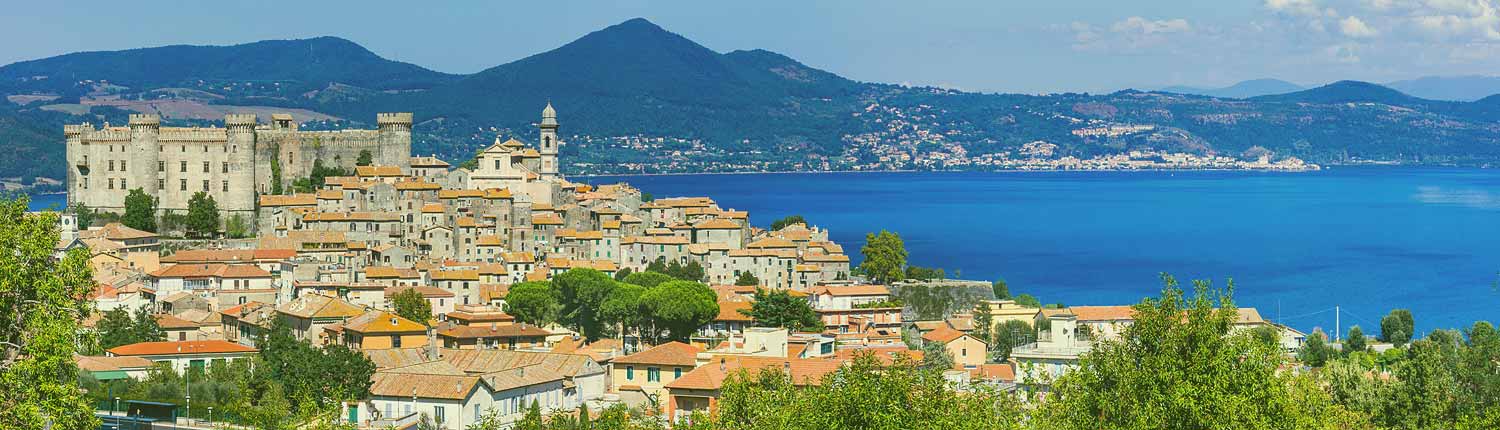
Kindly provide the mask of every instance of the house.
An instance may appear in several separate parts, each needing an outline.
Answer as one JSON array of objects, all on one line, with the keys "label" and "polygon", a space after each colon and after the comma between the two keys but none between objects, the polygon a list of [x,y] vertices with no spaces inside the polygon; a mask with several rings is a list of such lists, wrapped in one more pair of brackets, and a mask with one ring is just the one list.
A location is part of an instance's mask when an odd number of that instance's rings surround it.
[{"label": "house", "polygon": [[454,325],[437,331],[437,336],[443,348],[462,349],[537,349],[546,348],[546,339],[554,333],[539,327],[523,323],[517,324]]},{"label": "house", "polygon": [[1080,329],[1084,330],[1082,335],[1097,339],[1118,339],[1127,327],[1134,323],[1134,308],[1130,306],[1073,306],[1066,309],[1075,316]]},{"label": "house", "polygon": [[327,326],[340,323],[365,312],[362,308],[337,298],[318,294],[308,294],[296,298],[290,302],[277,308],[277,312],[291,327],[294,334],[299,339],[319,344],[324,341],[319,337],[323,335]]},{"label": "house", "polygon": [[257,338],[268,330],[275,318],[280,318],[274,306],[266,303],[256,302],[249,302],[245,304],[232,307],[220,311],[221,333],[225,340],[243,345],[254,347]]},{"label": "house", "polygon": [[686,420],[694,413],[709,415],[717,408],[717,404],[724,381],[736,373],[745,372],[753,374],[765,370],[776,369],[789,376],[793,386],[808,386],[819,385],[824,377],[840,368],[845,361],[833,359],[805,359],[762,357],[719,357],[664,385],[667,396],[664,402],[664,411],[672,421]]},{"label": "house", "polygon": [[220,340],[205,340],[201,341],[174,341],[144,342],[119,346],[105,351],[108,357],[138,357],[157,363],[165,363],[179,373],[185,372],[190,369],[204,370],[209,362],[231,361],[248,358],[258,352],[256,348]]},{"label": "house", "polygon": [[697,366],[697,354],[704,351],[696,346],[674,341],[661,344],[634,354],[616,358],[611,361],[613,386],[616,391],[639,391],[649,398],[656,399],[657,404],[664,404],[666,397],[665,386],[693,369]]},{"label": "house", "polygon": [[380,306],[389,309],[394,309],[393,299],[395,295],[409,289],[414,290],[427,300],[434,316],[442,315],[455,311],[455,293],[439,288],[428,286],[396,286],[383,288],[383,301]]},{"label": "house", "polygon": [[275,302],[277,290],[270,273],[253,264],[235,264],[207,263],[205,264],[171,264],[150,273],[152,287],[160,296],[183,291],[189,291],[215,298],[220,307],[227,307],[241,304],[251,301]]},{"label": "house", "polygon": [[424,325],[383,310],[372,310],[348,319],[341,323],[330,324],[324,328],[330,341],[360,350],[424,347],[429,345],[428,328]]},{"label": "house", "polygon": [[[869,326],[899,330],[901,323],[902,306],[899,302],[891,300],[889,290],[883,285],[824,285],[813,287],[809,292],[808,301],[827,327],[843,333],[863,331],[866,327],[860,327],[858,322],[862,322]],[[867,317],[861,321],[854,321],[856,317]]]},{"label": "house", "polygon": [[89,228],[78,232],[78,238],[91,249],[92,253],[107,253],[120,259],[124,266],[137,271],[149,272],[157,270],[160,265],[160,249],[159,238],[156,234],[131,228],[114,221],[102,227]]},{"label": "house", "polygon": [[500,307],[485,305],[461,305],[456,307],[451,311],[443,314],[440,318],[446,322],[450,322],[455,325],[472,326],[506,325],[514,322],[515,318],[502,311]]},{"label": "house", "polygon": [[947,327],[941,327],[922,335],[923,344],[935,343],[941,344],[953,360],[955,368],[968,369],[975,369],[987,362],[987,346],[985,342],[972,335]]},{"label": "house", "polygon": [[438,350],[437,360],[428,360],[426,354],[416,349],[393,349],[369,353],[379,368],[372,380],[370,400],[352,407],[349,415],[362,417],[361,427],[385,428],[424,413],[442,428],[463,429],[490,412],[496,414],[502,428],[508,428],[523,417],[526,409],[535,401],[544,410],[571,410],[586,402],[603,398],[605,370],[590,358],[582,355],[490,350]]},{"label": "house", "polygon": [[156,364],[152,360],[135,356],[89,356],[75,355],[74,358],[79,370],[87,372],[98,381],[108,381],[128,378],[138,380],[144,378]]},{"label": "house", "polygon": [[158,325],[166,335],[165,339],[178,341],[199,340],[209,340],[210,336],[205,332],[201,331],[202,326],[197,322],[188,320],[169,314],[157,314],[154,317]]},{"label": "house", "polygon": [[1085,333],[1078,333],[1083,329],[1076,315],[1066,310],[1058,312],[1049,312],[1047,317],[1050,328],[1039,333],[1037,341],[1014,348],[1011,353],[1011,361],[1015,364],[1014,373],[1018,385],[1034,391],[1046,391],[1050,389],[1051,382],[1078,365],[1080,357],[1092,349],[1092,343]]},{"label": "house", "polygon": [[974,315],[987,314],[991,321],[991,332],[1010,321],[1020,321],[1033,326],[1041,309],[1019,305],[1013,300],[983,300],[976,307]]}]

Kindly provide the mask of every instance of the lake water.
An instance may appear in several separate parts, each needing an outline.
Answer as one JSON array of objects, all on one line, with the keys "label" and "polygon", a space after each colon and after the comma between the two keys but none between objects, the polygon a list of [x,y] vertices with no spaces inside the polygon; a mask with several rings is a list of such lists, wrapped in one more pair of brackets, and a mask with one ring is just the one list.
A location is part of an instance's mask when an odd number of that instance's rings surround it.
[{"label": "lake water", "polygon": [[1130,304],[1160,292],[1159,272],[1169,272],[1185,283],[1189,279],[1235,280],[1237,304],[1258,308],[1263,316],[1303,330],[1334,328],[1334,306],[1342,307],[1342,328],[1358,324],[1368,333],[1378,333],[1378,321],[1390,308],[1411,308],[1420,330],[1463,327],[1477,320],[1500,321],[1500,171],[1363,167],[1303,173],[1239,172],[1087,172],[779,174],[610,177],[587,178],[584,182],[607,183],[623,179],[656,196],[711,196],[724,207],[750,211],[753,223],[763,226],[784,215],[799,214],[827,229],[857,262],[865,233],[887,228],[903,235],[913,264],[943,268],[966,279],[1007,279],[1013,294],[1030,293],[1044,301],[1078,305]]},{"label": "lake water", "polygon": [[[968,279],[1007,279],[1013,293],[1029,292],[1044,301],[1078,305],[1129,304],[1159,292],[1161,271],[1186,279],[1235,280],[1237,304],[1259,308],[1263,316],[1306,330],[1334,327],[1334,306],[1342,306],[1343,328],[1357,324],[1374,335],[1381,315],[1393,308],[1411,308],[1420,329],[1463,327],[1476,320],[1500,320],[1500,170],[1422,169],[1367,167],[1304,173],[1232,172],[1088,172],[758,174],[581,178],[589,183],[629,182],[656,196],[711,196],[724,207],[751,211],[752,222],[764,226],[782,216],[798,214],[827,229],[857,263],[865,232],[889,229],[903,235],[913,264],[941,267]],[[34,208],[64,205],[61,194],[34,197]]]}]

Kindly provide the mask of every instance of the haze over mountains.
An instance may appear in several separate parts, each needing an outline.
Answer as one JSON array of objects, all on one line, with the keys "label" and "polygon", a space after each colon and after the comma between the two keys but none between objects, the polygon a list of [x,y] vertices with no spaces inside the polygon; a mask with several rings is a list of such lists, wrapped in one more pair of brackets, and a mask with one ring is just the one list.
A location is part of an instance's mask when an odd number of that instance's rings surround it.
[{"label": "haze over mountains", "polygon": [[[1500,93],[1500,76],[1455,76],[1449,77],[1429,76],[1415,79],[1397,81],[1384,84],[1382,86],[1419,98],[1448,101],[1474,101]],[[1227,98],[1243,98],[1290,93],[1307,89],[1297,84],[1276,79],[1254,79],[1240,82],[1227,87],[1217,88],[1204,88],[1188,86],[1170,86],[1159,89],[1165,92]]]},{"label": "haze over mountains", "polygon": [[[1297,157],[1322,164],[1381,162],[1411,164],[1488,165],[1500,160],[1500,97],[1464,102],[1429,100],[1371,83],[1341,82],[1308,90],[1282,81],[1258,80],[1220,89],[1173,88],[1169,91],[1047,95],[987,94],[853,81],[765,50],[716,52],[640,18],[591,33],[559,48],[468,75],[445,74],[380,57],[349,41],[333,37],[220,46],[178,46],[70,54],[0,66],[0,147],[23,156],[0,159],[0,177],[63,177],[61,124],[82,121],[122,123],[129,112],[157,112],[175,124],[211,125],[226,112],[290,110],[301,119],[327,118],[336,123],[371,123],[377,111],[412,111],[417,117],[414,154],[434,154],[459,163],[500,134],[534,140],[539,108],[551,100],[563,124],[565,173],[906,169],[985,169],[979,158],[1088,157],[1140,150],[1243,156]],[[1406,88],[1450,95],[1483,87],[1484,78],[1461,86],[1445,80],[1413,80]],[[1095,137],[1079,130],[1124,125],[1147,126],[1131,133]],[[1038,141],[1058,146],[1042,156],[1025,148]],[[321,121],[303,127],[335,126]]]}]

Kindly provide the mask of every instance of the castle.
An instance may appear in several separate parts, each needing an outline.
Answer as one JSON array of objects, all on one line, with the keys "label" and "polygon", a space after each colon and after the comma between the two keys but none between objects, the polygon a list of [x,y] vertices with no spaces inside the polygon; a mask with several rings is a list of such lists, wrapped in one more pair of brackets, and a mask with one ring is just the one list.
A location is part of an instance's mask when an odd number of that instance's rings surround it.
[{"label": "castle", "polygon": [[68,205],[79,204],[98,210],[123,213],[125,195],[132,189],[139,188],[157,199],[159,211],[185,211],[192,195],[202,191],[213,197],[222,213],[254,216],[258,194],[271,193],[278,178],[283,185],[309,175],[318,159],[325,166],[352,169],[363,151],[370,153],[374,165],[410,167],[412,113],[381,113],[377,115],[377,130],[351,129],[332,131],[301,131],[290,114],[272,114],[269,124],[262,125],[254,114],[226,114],[223,128],[163,127],[159,116],[151,114],[131,114],[127,128],[107,125],[99,129],[90,124],[65,125],[68,195]]}]

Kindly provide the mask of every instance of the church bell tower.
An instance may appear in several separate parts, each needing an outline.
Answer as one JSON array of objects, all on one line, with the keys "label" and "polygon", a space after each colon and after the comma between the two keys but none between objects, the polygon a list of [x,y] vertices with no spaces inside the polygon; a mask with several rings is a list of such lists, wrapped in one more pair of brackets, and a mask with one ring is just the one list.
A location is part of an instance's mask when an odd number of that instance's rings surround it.
[{"label": "church bell tower", "polygon": [[558,124],[555,110],[549,102],[542,112],[542,119],[539,125],[540,137],[541,175],[543,179],[552,180],[558,179],[559,168],[557,159],[559,142],[557,135]]}]

